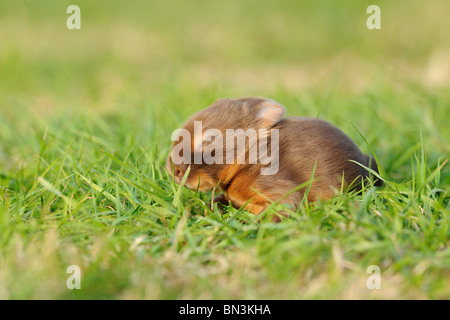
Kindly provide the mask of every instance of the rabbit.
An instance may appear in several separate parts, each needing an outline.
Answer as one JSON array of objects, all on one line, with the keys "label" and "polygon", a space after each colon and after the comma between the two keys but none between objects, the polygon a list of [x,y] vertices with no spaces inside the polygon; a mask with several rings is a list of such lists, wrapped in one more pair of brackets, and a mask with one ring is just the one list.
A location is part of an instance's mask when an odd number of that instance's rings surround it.
[{"label": "rabbit", "polygon": [[[174,133],[172,137],[173,144],[166,163],[166,168],[177,183],[181,182],[188,168],[191,170],[184,183],[190,189],[202,191],[219,190],[224,192],[213,200],[239,208],[245,205],[245,209],[256,215],[264,211],[272,201],[277,201],[298,209],[307,188],[306,184],[312,178],[307,195],[308,202],[331,199],[341,188],[343,183],[346,188],[359,190],[363,179],[371,175],[367,170],[352,160],[372,169],[378,173],[377,165],[373,157],[363,154],[354,142],[338,128],[323,120],[304,117],[292,117],[284,118],[285,108],[273,100],[262,98],[243,98],[239,99],[219,99],[207,108],[198,112],[191,117],[179,132]],[[258,154],[257,160],[250,161],[251,155],[250,151],[261,151],[264,148],[266,152],[263,156]],[[243,138],[247,138],[245,144],[231,149]],[[230,139],[227,134],[234,131],[239,133]],[[376,180],[375,185],[381,185],[382,181]],[[261,133],[256,136],[245,132]]]}]

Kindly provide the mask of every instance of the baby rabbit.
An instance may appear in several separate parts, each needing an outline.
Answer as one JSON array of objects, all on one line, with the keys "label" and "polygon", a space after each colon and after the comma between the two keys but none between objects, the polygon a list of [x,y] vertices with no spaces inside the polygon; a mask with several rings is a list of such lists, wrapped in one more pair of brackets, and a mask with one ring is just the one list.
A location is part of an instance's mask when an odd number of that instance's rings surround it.
[{"label": "baby rabbit", "polygon": [[[378,172],[375,160],[371,157],[362,153],[353,141],[341,131],[326,121],[310,118],[299,117],[283,118],[285,111],[281,105],[274,101],[261,98],[244,98],[236,100],[228,99],[218,100],[207,108],[193,115],[181,130],[174,133],[172,137],[173,145],[165,166],[179,184],[190,165],[190,171],[185,184],[188,188],[203,191],[211,190],[216,186],[224,193],[214,200],[239,208],[246,204],[245,208],[255,214],[259,214],[273,201],[279,201],[298,208],[307,188],[292,190],[310,180],[314,169],[313,179],[307,197],[308,201],[331,198],[342,186],[358,189],[363,179],[369,176],[369,172],[359,165],[348,160],[355,161]],[[376,181],[375,185],[381,185],[381,181]]]}]

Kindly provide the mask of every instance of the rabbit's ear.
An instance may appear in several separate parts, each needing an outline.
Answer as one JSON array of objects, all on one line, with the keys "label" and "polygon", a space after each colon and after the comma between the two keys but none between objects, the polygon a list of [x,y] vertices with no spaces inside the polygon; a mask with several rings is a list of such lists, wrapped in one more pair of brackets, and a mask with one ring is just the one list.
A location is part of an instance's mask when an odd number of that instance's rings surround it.
[{"label": "rabbit's ear", "polygon": [[279,121],[280,121],[285,114],[285,108],[278,103],[272,100],[263,100],[263,101],[257,105],[256,115],[256,119],[259,121],[260,127],[264,128],[268,128],[273,126]]}]

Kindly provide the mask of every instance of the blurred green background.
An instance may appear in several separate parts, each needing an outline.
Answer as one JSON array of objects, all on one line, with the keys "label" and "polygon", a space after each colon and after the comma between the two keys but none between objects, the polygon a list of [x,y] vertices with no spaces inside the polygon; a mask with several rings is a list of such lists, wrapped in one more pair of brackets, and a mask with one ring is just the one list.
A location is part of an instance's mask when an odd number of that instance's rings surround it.
[{"label": "blurred green background", "polygon": [[[367,30],[366,25],[368,1],[316,1],[312,3],[297,1],[232,1],[225,2],[196,0],[191,2],[171,1],[128,2],[116,1],[3,1],[0,8],[2,46],[1,47],[2,96],[33,97],[50,95],[77,103],[100,103],[104,99],[126,98],[142,101],[143,97],[163,95],[170,87],[197,90],[216,88],[221,93],[256,94],[283,88],[301,93],[309,89],[321,89],[332,84],[346,90],[360,90],[370,88],[375,81],[403,77],[431,86],[446,86],[449,81],[449,69],[450,23],[446,16],[450,5],[447,1],[378,1],[382,15],[382,30]],[[81,7],[82,30],[67,30],[66,25],[66,7],[74,3]]]},{"label": "blurred green background", "polygon": [[[157,200],[128,209],[130,217],[139,213],[141,226],[131,227],[116,237],[112,235],[121,223],[115,220],[122,190],[116,189],[117,203],[108,204],[109,219],[86,218],[104,195],[73,178],[73,171],[104,174],[104,180],[91,178],[101,187],[118,184],[113,173],[125,170],[125,165],[115,169],[99,147],[125,162],[133,162],[141,173],[163,185],[169,180],[160,171],[170,145],[170,134],[192,114],[222,97],[262,96],[273,99],[286,106],[289,116],[312,116],[329,120],[350,135],[367,154],[370,149],[352,125],[360,130],[380,160],[390,180],[405,184],[413,179],[411,156],[423,146],[431,169],[438,167],[450,155],[450,0],[344,1],[205,1],[134,1],[38,1],[2,0],[0,4],[0,145],[1,211],[0,298],[143,298],[342,298],[377,297],[448,298],[449,274],[448,228],[439,229],[422,243],[422,234],[399,236],[391,229],[386,237],[373,236],[387,247],[370,247],[354,255],[346,250],[361,239],[342,229],[338,214],[332,240],[315,245],[316,230],[329,224],[317,218],[299,226],[287,223],[271,230],[273,241],[262,236],[257,225],[211,227],[205,219],[189,220],[190,231],[207,243],[206,247],[180,241],[179,251],[170,251],[179,216],[162,229],[151,213],[161,202]],[[378,263],[389,271],[387,277],[396,285],[379,295],[364,288],[366,273],[343,273],[341,256],[351,259],[364,270],[368,264]],[[83,294],[69,293],[60,279],[67,277],[64,267],[80,260],[87,271]],[[39,183],[38,176],[44,176],[58,190],[80,203],[84,218],[66,217],[65,204],[48,185]],[[366,8],[373,3],[381,7],[381,30],[368,30]],[[81,30],[68,30],[66,8],[72,4],[81,7]],[[444,197],[449,195],[450,177],[447,164],[441,171],[440,183],[445,186]],[[138,256],[127,249],[138,241],[144,245]],[[432,212],[444,212],[445,202],[440,200]],[[439,219],[425,222],[439,227],[449,223]],[[305,252],[295,262],[288,259],[299,252]],[[91,208],[86,200],[99,196]],[[366,224],[357,230],[364,238]],[[406,205],[399,217],[413,209]],[[284,237],[276,231],[285,225]],[[299,241],[283,245],[286,238]],[[435,258],[432,254],[440,249],[443,254]],[[428,264],[417,266],[422,261],[437,261]],[[430,274],[421,271],[434,266]],[[274,250],[264,251],[266,244]],[[204,261],[215,261],[212,267]],[[152,156],[143,156],[150,149]]]}]

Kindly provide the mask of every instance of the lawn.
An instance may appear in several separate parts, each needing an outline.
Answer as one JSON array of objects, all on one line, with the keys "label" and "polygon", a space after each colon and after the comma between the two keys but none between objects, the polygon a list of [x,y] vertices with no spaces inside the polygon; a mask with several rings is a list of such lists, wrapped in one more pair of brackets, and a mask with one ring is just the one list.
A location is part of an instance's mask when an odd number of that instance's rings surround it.
[{"label": "lawn", "polygon": [[[1,1],[0,12],[0,299],[450,299],[450,170],[447,162],[450,152],[450,4],[447,0],[377,1],[381,9],[381,30],[369,30],[366,25],[368,1],[234,1],[100,1],[75,1],[81,10],[81,30],[69,30],[66,26],[68,1]],[[193,114],[221,97],[265,96],[285,105],[288,116],[311,116],[329,121],[349,135],[365,153],[377,155],[385,185],[378,189],[368,184],[361,194],[343,193],[326,202],[305,204],[278,224],[264,218],[260,221],[244,209],[227,208],[224,212],[211,203],[211,193],[200,193],[176,185],[163,168],[171,144],[170,135]],[[81,290],[67,288],[68,267],[74,265],[81,269]],[[382,289],[368,289],[369,266],[379,266]]]}]

